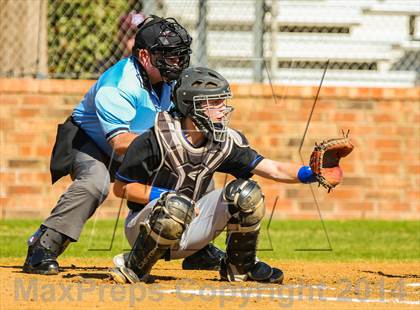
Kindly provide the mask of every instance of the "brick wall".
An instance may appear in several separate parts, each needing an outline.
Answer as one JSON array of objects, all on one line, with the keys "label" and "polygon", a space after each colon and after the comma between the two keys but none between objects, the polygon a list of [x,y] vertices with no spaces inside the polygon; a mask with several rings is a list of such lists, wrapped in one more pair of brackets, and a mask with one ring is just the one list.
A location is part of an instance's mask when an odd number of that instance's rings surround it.
[{"label": "brick wall", "polygon": [[[306,164],[315,141],[340,135],[340,131],[349,129],[357,148],[343,163],[345,174],[343,183],[328,195],[322,188],[312,187],[324,219],[366,218],[375,219],[420,219],[419,188],[420,164],[419,126],[420,122],[420,88],[367,88],[323,87],[312,118],[302,150],[303,158]],[[69,183],[68,176],[51,187],[49,172],[49,158],[56,132],[56,125],[64,120],[94,81],[39,80],[21,79],[0,79],[0,144],[1,148],[0,167],[0,201],[2,218],[21,217],[45,217]],[[282,161],[300,161],[298,150],[317,89],[313,87],[274,86],[275,100],[268,85],[231,85],[234,96],[232,103],[236,109],[233,115],[232,126],[243,131],[253,147],[266,157]],[[282,218],[301,219],[318,219],[319,215],[308,185],[288,185],[257,179],[264,189],[270,213],[275,203],[275,215]],[[97,217],[111,217],[117,213],[120,201],[111,195],[97,213]],[[220,187],[225,179],[225,175],[218,175],[217,183]]]}]

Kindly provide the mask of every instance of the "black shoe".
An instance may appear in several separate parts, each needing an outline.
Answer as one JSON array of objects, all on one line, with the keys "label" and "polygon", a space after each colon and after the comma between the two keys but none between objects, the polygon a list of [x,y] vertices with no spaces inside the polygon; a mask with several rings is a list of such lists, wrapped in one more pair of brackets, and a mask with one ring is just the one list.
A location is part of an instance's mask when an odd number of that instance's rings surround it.
[{"label": "black shoe", "polygon": [[51,251],[39,245],[28,246],[28,252],[27,257],[23,266],[23,272],[33,274],[54,275],[58,274],[59,270],[59,266],[57,260],[57,256]]},{"label": "black shoe", "polygon": [[28,239],[28,252],[23,268],[23,272],[32,274],[55,275],[59,273],[59,266],[56,258],[63,252],[72,239],[54,230],[41,225],[41,227]]},{"label": "black shoe", "polygon": [[212,244],[209,244],[203,248],[190,256],[185,258],[182,263],[182,268],[185,270],[220,270],[220,264],[225,254],[226,253],[216,247]]},{"label": "black shoe", "polygon": [[282,284],[284,277],[282,270],[271,266],[261,261],[256,262],[254,266],[245,274],[241,274],[235,273],[236,269],[232,266],[227,264],[225,260],[222,260],[220,269],[219,273],[222,281],[227,281],[231,282],[240,281],[240,282],[247,281],[252,281],[269,283],[273,283]]}]

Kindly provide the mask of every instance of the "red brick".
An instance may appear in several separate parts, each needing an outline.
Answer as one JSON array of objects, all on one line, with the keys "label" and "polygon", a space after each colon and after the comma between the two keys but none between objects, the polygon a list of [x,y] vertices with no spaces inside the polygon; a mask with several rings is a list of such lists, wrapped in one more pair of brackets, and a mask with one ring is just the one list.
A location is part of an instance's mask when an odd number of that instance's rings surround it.
[{"label": "red brick", "polygon": [[11,196],[18,195],[31,195],[38,194],[41,192],[39,186],[20,186],[16,185],[14,186],[9,186],[8,188],[8,192]]},{"label": "red brick", "polygon": [[49,157],[51,154],[53,146],[52,145],[50,146],[40,146],[36,148],[36,155],[38,156]]},{"label": "red brick", "polygon": [[350,129],[350,134],[352,137],[355,136],[364,136],[369,135],[375,132],[376,131],[376,127],[373,126],[357,125],[352,127],[348,129]]},{"label": "red brick", "polygon": [[241,84],[237,86],[237,88],[235,96],[251,96],[251,85],[245,84]]},{"label": "red brick", "polygon": [[361,87],[359,88],[358,89],[358,96],[364,98],[370,98],[372,93],[370,88]]},{"label": "red brick", "polygon": [[[419,137],[419,88],[392,89],[340,87],[322,87],[302,151],[306,162],[313,147],[313,142],[339,135],[339,129],[350,129],[357,149],[341,163],[345,174],[342,184],[327,196],[323,188],[314,188],[324,218],[364,218],[403,219],[420,217],[420,206],[417,202],[420,198],[419,183],[420,152]],[[63,178],[51,188],[48,166],[49,157],[56,131],[56,124],[68,114],[94,81],[68,81],[34,80],[16,80],[0,81],[0,102],[6,96],[9,104],[1,104],[1,116],[11,121],[2,123],[0,139],[2,146],[1,166],[9,176],[7,183],[0,177],[7,196],[2,202],[8,205],[2,209],[8,214],[28,214],[28,205],[33,205],[38,215],[47,214],[70,183],[70,177]],[[263,155],[281,161],[300,161],[297,151],[318,86],[308,87],[274,85],[278,105],[273,100],[270,85],[232,85],[236,97],[232,102],[236,109],[231,125],[244,132],[252,145]],[[279,199],[275,212],[277,217],[300,219],[304,218],[319,219],[308,186],[282,184],[255,178],[261,185],[266,195],[267,209],[271,209],[277,195]],[[39,186],[36,194],[9,195],[6,190],[11,186],[33,186]],[[119,203],[111,194],[106,203],[107,210],[98,216],[112,216]],[[223,186],[224,175],[217,180],[218,188]],[[49,108],[38,107],[32,103],[43,105],[44,99]],[[22,105],[24,96],[28,104]]]},{"label": "red brick", "polygon": [[374,141],[374,146],[378,148],[400,148],[401,144],[401,142],[397,140],[385,139],[378,139]]},{"label": "red brick", "polygon": [[3,131],[10,131],[14,129],[14,119],[6,118],[0,118],[0,130]]},{"label": "red brick", "polygon": [[282,133],[284,132],[284,126],[277,124],[270,124],[268,127],[267,134],[271,134]]},{"label": "red brick", "polygon": [[383,98],[385,99],[389,99],[397,97],[395,95],[395,89],[389,88],[384,88],[383,91]]},{"label": "red brick", "polygon": [[355,201],[360,201],[362,197],[360,190],[353,190],[345,189],[338,187],[337,188],[330,192],[329,197],[330,195],[329,199],[336,199],[342,201],[352,201],[357,200]]},{"label": "red brick", "polygon": [[396,120],[396,116],[391,114],[385,113],[381,113],[383,114],[378,114],[373,116],[374,121],[379,123],[390,122],[394,122]]},{"label": "red brick", "polygon": [[31,146],[20,146],[19,148],[18,155],[24,157],[32,156],[33,154],[33,147]]},{"label": "red brick", "polygon": [[399,152],[393,151],[390,151],[386,152],[380,152],[379,155],[379,160],[382,161],[399,161],[403,159],[404,155]]},{"label": "red brick", "polygon": [[263,87],[263,97],[272,99],[273,100],[275,99],[272,97],[276,96],[271,86],[271,85],[264,84]]},{"label": "red brick", "polygon": [[383,89],[381,88],[372,88],[371,91],[371,97],[377,98],[381,98],[383,95]]},{"label": "red brick", "polygon": [[340,112],[342,113],[336,112],[333,117],[333,121],[337,121],[337,122],[341,121],[350,122],[354,122],[357,118],[356,113],[352,112]]},{"label": "red brick", "polygon": [[336,97],[337,95],[337,88],[335,87],[323,87],[322,90],[323,96],[330,97]]},{"label": "red brick", "polygon": [[39,85],[39,91],[42,93],[50,93],[71,94],[84,94],[92,86],[95,81],[91,80],[42,80]]},{"label": "red brick", "polygon": [[3,94],[0,93],[0,104],[3,105],[8,105],[15,106],[21,102],[21,97],[17,95],[13,95]]},{"label": "red brick", "polygon": [[39,115],[40,115],[41,110],[36,108],[18,108],[16,113],[18,117],[28,118],[33,117]]},{"label": "red brick", "polygon": [[38,80],[32,79],[16,79],[0,78],[0,92],[34,92],[38,91],[39,87],[39,83]]},{"label": "red brick", "polygon": [[[393,138],[397,136],[396,132],[396,128],[393,126],[378,126],[380,125],[376,126],[376,130],[375,130],[378,136],[387,136],[391,138],[391,137]],[[381,124],[383,124],[382,122]]]},{"label": "red brick", "polygon": [[411,208],[409,203],[385,203],[381,204],[381,211],[391,210],[392,211],[409,211]]},{"label": "red brick", "polygon": [[20,144],[29,143],[33,143],[36,137],[36,134],[28,132],[21,132],[17,133],[17,132],[8,136],[9,139],[14,143]]},{"label": "red brick", "polygon": [[382,191],[371,191],[366,194],[366,199],[380,200],[389,201],[395,201],[400,199],[400,196],[398,192]]},{"label": "red brick", "polygon": [[9,160],[8,161],[8,167],[12,169],[41,169],[46,166],[44,162],[40,160],[30,159],[11,159]]},{"label": "red brick", "polygon": [[38,105],[47,105],[50,103],[50,99],[48,96],[42,95],[26,95],[24,96],[23,97],[23,104]]},{"label": "red brick", "polygon": [[420,165],[409,165],[408,168],[408,173],[411,174],[420,174]]},{"label": "red brick", "polygon": [[397,174],[399,171],[400,167],[398,165],[390,164],[388,165],[382,164],[378,165],[371,165],[367,167],[366,166],[366,171],[373,174]]},{"label": "red brick", "polygon": [[276,120],[276,117],[272,112],[268,111],[260,111],[262,112],[257,112],[253,113],[253,115],[252,119],[255,121],[265,121]]},{"label": "red brick", "polygon": [[373,203],[361,202],[357,202],[359,203],[340,203],[340,207],[347,211],[369,211],[373,210]]},{"label": "red brick", "polygon": [[420,100],[420,87],[415,87],[417,88],[413,88],[407,89],[406,94],[406,99],[415,99],[418,103]]},{"label": "red brick", "polygon": [[255,84],[251,86],[251,96],[260,97],[262,97],[264,93],[264,86],[261,84]]},{"label": "red brick", "polygon": [[14,184],[16,181],[16,176],[15,172],[0,172],[0,183],[3,184]]},{"label": "red brick", "polygon": [[344,98],[348,98],[349,96],[349,89],[351,88],[347,87],[337,87],[336,90],[336,96],[339,97]]},{"label": "red brick", "polygon": [[35,174],[35,178],[37,182],[42,182],[44,184],[50,184],[51,180],[51,177],[49,172],[40,172]]}]

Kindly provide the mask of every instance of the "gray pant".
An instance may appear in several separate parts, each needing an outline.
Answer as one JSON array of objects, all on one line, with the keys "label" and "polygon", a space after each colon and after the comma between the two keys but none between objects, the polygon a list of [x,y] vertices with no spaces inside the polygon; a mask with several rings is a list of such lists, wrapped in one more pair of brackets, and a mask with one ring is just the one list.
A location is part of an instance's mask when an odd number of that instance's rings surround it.
[{"label": "gray pant", "polygon": [[43,222],[43,225],[59,232],[75,240],[78,240],[84,225],[89,218],[93,215],[95,211],[106,198],[108,196],[110,184],[110,176],[109,169],[111,168],[106,165],[107,160],[93,142],[88,141],[78,150],[73,148],[74,157],[71,175],[73,182],[64,194],[62,194],[56,205],[53,209],[50,216]]},{"label": "gray pant", "polygon": [[[199,215],[195,217],[187,227],[182,236],[180,242],[171,247],[170,255],[171,259],[177,259],[186,257],[196,252],[208,244],[222,232],[226,226],[231,216],[228,210],[228,206],[222,198],[222,190],[220,189],[211,192],[201,198],[196,205],[200,210]],[[157,200],[153,200],[142,210],[138,212],[131,211],[128,215],[125,222],[125,233],[131,248],[134,244],[140,231],[140,224],[146,220]]]}]

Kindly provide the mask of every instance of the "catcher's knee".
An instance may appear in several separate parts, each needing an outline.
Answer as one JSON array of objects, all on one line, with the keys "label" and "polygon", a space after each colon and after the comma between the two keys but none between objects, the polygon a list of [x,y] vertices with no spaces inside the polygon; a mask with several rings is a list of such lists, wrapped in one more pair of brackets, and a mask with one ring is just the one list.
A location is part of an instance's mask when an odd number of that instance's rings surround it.
[{"label": "catcher's knee", "polygon": [[180,240],[186,226],[192,221],[194,213],[194,206],[192,201],[185,196],[172,193],[168,193],[159,199],[154,207],[149,219],[148,224],[151,236],[157,243],[170,244]]},{"label": "catcher's knee", "polygon": [[[264,196],[259,185],[253,180],[236,179],[227,185],[224,190],[224,199],[229,203],[229,210],[239,231],[244,232],[254,231],[259,229],[260,223],[265,213]],[[233,227],[232,225],[228,225],[228,231],[229,227]]]}]

